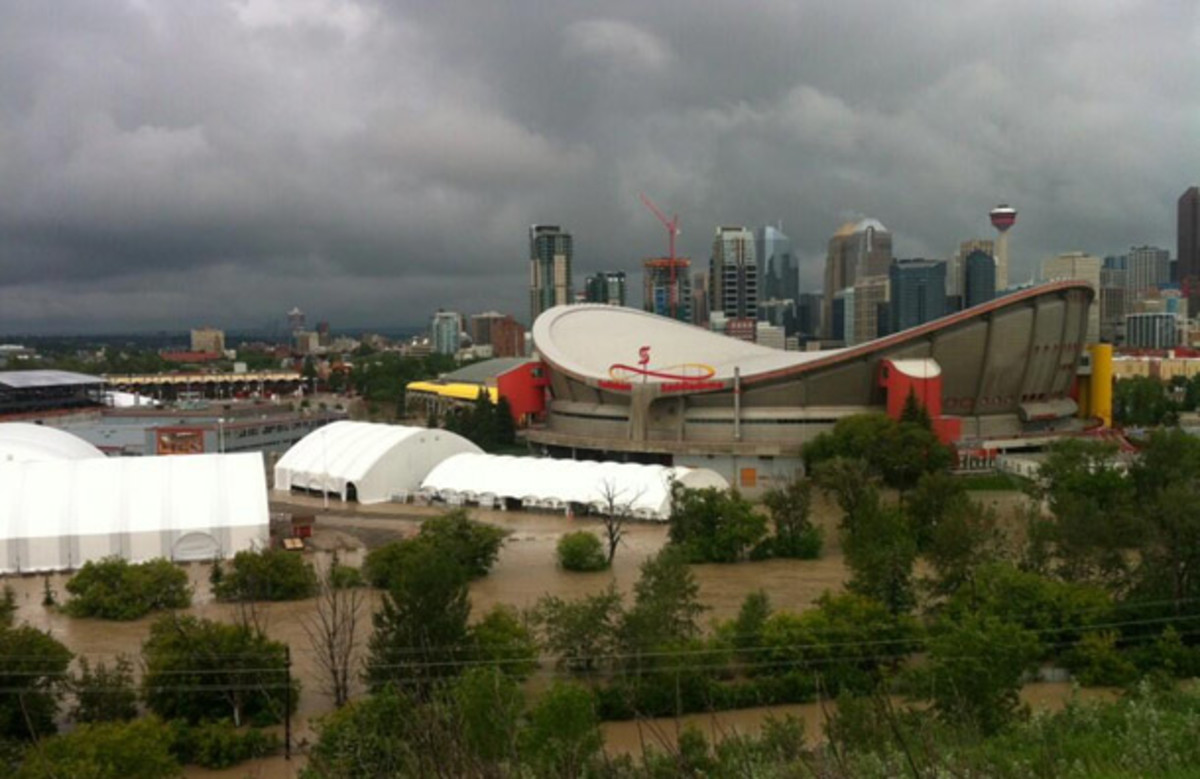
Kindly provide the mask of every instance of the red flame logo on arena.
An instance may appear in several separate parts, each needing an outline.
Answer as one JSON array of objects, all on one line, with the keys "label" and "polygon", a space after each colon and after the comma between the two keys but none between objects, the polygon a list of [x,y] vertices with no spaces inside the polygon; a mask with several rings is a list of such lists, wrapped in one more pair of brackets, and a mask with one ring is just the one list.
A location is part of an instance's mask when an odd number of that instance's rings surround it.
[{"label": "red flame logo on arena", "polygon": [[615,363],[609,366],[609,376],[616,381],[626,382],[636,377],[641,377],[643,381],[649,378],[665,381],[694,382],[704,381],[713,377],[717,371],[714,367],[703,363],[682,363],[662,368],[650,369],[650,346],[641,346],[638,351],[638,361],[636,366],[622,363]]}]

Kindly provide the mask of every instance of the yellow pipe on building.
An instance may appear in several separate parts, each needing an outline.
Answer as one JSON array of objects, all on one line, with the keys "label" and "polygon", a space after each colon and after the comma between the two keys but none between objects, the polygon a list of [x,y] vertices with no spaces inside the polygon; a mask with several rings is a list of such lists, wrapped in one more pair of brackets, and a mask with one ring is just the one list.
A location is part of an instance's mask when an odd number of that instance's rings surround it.
[{"label": "yellow pipe on building", "polygon": [[1092,371],[1089,382],[1089,394],[1090,416],[1100,418],[1105,427],[1111,427],[1113,415],[1113,349],[1111,344],[1089,344],[1088,349],[1091,355]]}]

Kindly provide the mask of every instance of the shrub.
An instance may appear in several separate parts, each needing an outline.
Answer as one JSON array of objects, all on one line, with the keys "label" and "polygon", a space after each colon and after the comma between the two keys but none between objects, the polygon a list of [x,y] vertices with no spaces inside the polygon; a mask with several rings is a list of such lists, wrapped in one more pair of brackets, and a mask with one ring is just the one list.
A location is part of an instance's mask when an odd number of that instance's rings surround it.
[{"label": "shrub", "polygon": [[608,567],[608,561],[604,552],[602,543],[598,537],[587,531],[577,531],[563,535],[557,545],[557,555],[559,564],[564,570],[582,572],[600,571]]},{"label": "shrub", "polygon": [[167,728],[158,719],[146,718],[126,723],[84,724],[68,734],[52,737],[39,742],[38,747],[27,750],[24,762],[16,774],[17,779],[41,779],[49,777],[85,777],[89,779],[156,779],[179,776],[179,766],[170,751],[171,739]]},{"label": "shrub", "polygon": [[221,769],[233,766],[250,759],[269,755],[278,750],[280,743],[278,736],[254,728],[238,729],[228,718],[193,726],[181,721],[174,722],[172,750],[182,764],[192,764],[211,769]]},{"label": "shrub", "polygon": [[537,667],[537,644],[534,636],[513,607],[502,604],[495,606],[477,623],[470,629],[478,660],[486,664],[493,664],[507,675],[519,678],[527,677]]},{"label": "shrub", "polygon": [[66,588],[73,597],[66,605],[67,612],[76,617],[93,617],[112,620],[130,620],[137,619],[155,610],[187,608],[192,600],[186,572],[165,559],[158,559],[138,564],[131,564],[118,557],[109,557],[98,561],[89,561],[66,583]]},{"label": "shrub", "polygon": [[1065,661],[1077,681],[1084,686],[1124,686],[1134,681],[1137,675],[1137,670],[1133,662],[1122,654],[1116,647],[1117,633],[1109,631],[1085,633],[1079,642],[1066,654]]},{"label": "shrub", "polygon": [[312,597],[316,592],[318,579],[313,566],[296,553],[275,549],[268,549],[259,551],[243,551],[236,554],[232,561],[232,570],[226,572],[215,589],[215,594],[219,600],[234,601],[276,601],[297,600]]},{"label": "shrub", "polygon": [[363,574],[370,586],[382,589],[390,588],[417,557],[449,556],[473,579],[487,575],[494,564],[507,532],[499,528],[471,521],[464,510],[459,509],[425,521],[418,536],[401,541],[393,542],[370,551],[363,567]]},{"label": "shrub", "polygon": [[366,582],[360,569],[352,566],[332,562],[328,572],[329,585],[334,589],[351,589],[365,586]]}]

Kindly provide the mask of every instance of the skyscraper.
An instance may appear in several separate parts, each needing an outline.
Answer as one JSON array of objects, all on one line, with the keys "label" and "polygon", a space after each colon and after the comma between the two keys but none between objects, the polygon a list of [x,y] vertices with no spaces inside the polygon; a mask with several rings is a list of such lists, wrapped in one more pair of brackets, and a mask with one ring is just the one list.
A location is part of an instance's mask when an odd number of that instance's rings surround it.
[{"label": "skyscraper", "polygon": [[962,265],[963,284],[962,301],[962,308],[966,309],[994,299],[996,295],[996,260],[990,250],[976,249],[967,253]]},{"label": "skyscraper", "polygon": [[893,261],[889,270],[890,295],[889,306],[890,319],[889,333],[895,333],[944,316],[946,312],[946,262],[919,259]]},{"label": "skyscraper", "polygon": [[532,225],[529,230],[530,246],[530,325],[544,311],[556,305],[565,305],[571,302],[573,293],[571,272],[573,245],[571,234],[553,225]]},{"label": "skyscraper", "polygon": [[993,267],[995,263],[995,241],[988,239],[981,239],[977,238],[961,242],[956,253],[947,266],[946,295],[955,300],[956,308],[966,308],[966,259],[975,251],[983,252],[993,259]]},{"label": "skyscraper", "polygon": [[431,323],[431,339],[434,352],[438,354],[453,355],[457,353],[460,345],[461,317],[457,312],[439,311],[433,317]]},{"label": "skyscraper", "polygon": [[1168,250],[1155,247],[1144,246],[1131,248],[1126,258],[1125,267],[1127,271],[1126,282],[1129,292],[1136,297],[1140,297],[1149,289],[1158,289],[1170,282],[1170,259]]},{"label": "skyscraper", "polygon": [[710,264],[709,287],[710,315],[720,310],[727,321],[757,319],[758,287],[758,272],[753,234],[744,227],[721,226],[717,228],[713,244]]},{"label": "skyscraper", "polygon": [[892,258],[892,238],[886,227],[874,219],[864,219],[857,222],[847,222],[839,228],[829,242],[825,273],[824,295],[825,299],[823,331],[826,337],[831,337],[834,331],[833,316],[833,299],[835,294],[841,290],[851,287],[861,278],[875,276],[886,277]]},{"label": "skyscraper", "polygon": [[798,268],[794,256],[791,239],[783,233],[781,227],[767,226],[755,229],[755,246],[757,259],[760,293],[760,300],[774,300],[789,299],[795,301],[799,294],[799,283]]},{"label": "skyscraper", "polygon": [[626,285],[626,275],[624,271],[612,271],[608,272],[600,272],[588,277],[585,282],[585,298],[587,302],[621,306],[626,305],[627,292]]},{"label": "skyscraper", "polygon": [[1177,278],[1189,298],[1188,316],[1200,316],[1200,187],[1191,186],[1179,197],[1177,212]]},{"label": "skyscraper", "polygon": [[677,257],[673,262],[670,258],[653,258],[645,260],[643,266],[643,310],[667,317],[672,316],[672,307],[677,320],[693,324],[693,291],[690,264],[690,259]]},{"label": "skyscraper", "polygon": [[1047,281],[1070,279],[1086,281],[1091,285],[1094,291],[1094,299],[1089,309],[1086,336],[1088,344],[1099,343],[1101,314],[1100,275],[1102,261],[1097,257],[1080,252],[1068,252],[1045,260],[1043,264],[1043,278]]}]

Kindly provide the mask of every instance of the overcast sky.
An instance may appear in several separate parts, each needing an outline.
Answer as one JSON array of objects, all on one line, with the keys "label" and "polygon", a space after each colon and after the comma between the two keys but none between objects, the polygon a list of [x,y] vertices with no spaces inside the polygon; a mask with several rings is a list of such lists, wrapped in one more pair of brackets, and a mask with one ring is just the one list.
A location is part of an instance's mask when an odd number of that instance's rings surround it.
[{"label": "overcast sky", "polygon": [[598,268],[630,271],[632,303],[640,302],[640,258],[665,252],[665,231],[637,199],[641,190],[682,219],[681,251],[705,269],[715,225],[782,223],[797,245],[805,288],[819,287],[827,237],[847,218],[869,214],[893,230],[897,256],[947,257],[961,239],[990,236],[988,208],[1007,201],[1021,213],[1011,239],[1012,277],[1027,278],[1047,254],[1078,249],[1104,255],[1149,242],[1175,250],[1175,201],[1187,186],[1200,182],[1200,4],[1189,0],[1020,0],[953,2],[586,2],[258,0],[1,0],[0,5],[0,333],[271,326],[294,304],[337,327],[422,323],[439,306],[470,313],[488,307],[528,316],[528,224],[559,223],[575,234],[575,283]]}]

